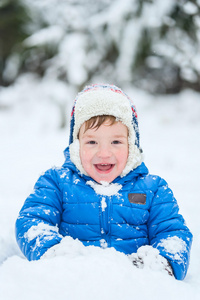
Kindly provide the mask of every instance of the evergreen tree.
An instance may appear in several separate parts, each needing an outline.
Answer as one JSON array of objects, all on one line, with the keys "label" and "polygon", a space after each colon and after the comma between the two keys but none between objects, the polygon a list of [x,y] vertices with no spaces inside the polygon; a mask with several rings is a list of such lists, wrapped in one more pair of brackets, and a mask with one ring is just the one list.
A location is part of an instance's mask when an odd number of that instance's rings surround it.
[{"label": "evergreen tree", "polygon": [[167,13],[163,15],[163,17],[159,26],[151,27],[144,26],[145,29],[140,38],[139,45],[134,61],[133,69],[133,73],[135,72],[136,76],[133,75],[133,81],[139,86],[148,86],[148,89],[154,92],[171,93],[176,93],[185,88],[191,88],[197,91],[200,91],[200,58],[199,54],[200,46],[200,1],[192,0],[193,1],[180,0],[178,1],[173,1],[170,6]]},{"label": "evergreen tree", "polygon": [[15,65],[17,62],[17,53],[20,53],[21,49],[22,49],[21,44],[27,35],[25,26],[28,21],[28,17],[26,11],[24,7],[19,0],[0,0],[0,85],[5,85],[10,83],[14,78],[16,73],[14,70],[15,66],[13,66],[13,69],[10,68],[10,75],[9,73],[9,69],[5,75],[6,69],[6,65],[8,58],[12,56],[13,62]]},{"label": "evergreen tree", "polygon": [[[66,85],[79,89],[88,82],[101,81],[115,82],[117,84],[132,84],[154,93],[176,93],[187,87],[200,91],[200,65],[199,58],[200,36],[200,0],[171,0],[167,1],[159,0],[103,0],[99,1],[87,0],[72,0],[68,1],[62,0],[37,1],[27,0],[20,0],[24,2],[25,11],[29,9],[29,14],[32,21],[28,24],[32,34],[23,41],[24,52],[21,58],[20,72],[34,72],[43,77],[65,82]],[[12,45],[6,49],[16,49],[15,44],[24,39],[20,38],[12,40]],[[13,5],[16,1],[6,0]],[[4,59],[4,63],[8,55]]]}]

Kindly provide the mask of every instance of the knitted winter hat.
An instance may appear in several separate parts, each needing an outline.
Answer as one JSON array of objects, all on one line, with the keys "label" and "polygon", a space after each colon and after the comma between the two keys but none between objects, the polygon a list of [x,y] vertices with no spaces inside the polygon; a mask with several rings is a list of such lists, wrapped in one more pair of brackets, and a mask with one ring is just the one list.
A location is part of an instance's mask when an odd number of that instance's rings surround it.
[{"label": "knitted winter hat", "polygon": [[99,84],[95,84],[90,86],[86,86],[83,91],[78,94],[75,100],[71,115],[69,147],[70,149],[70,156],[71,160],[82,174],[88,175],[84,169],[81,163],[79,152],[79,144],[78,135],[80,128],[84,122],[95,116],[104,115],[110,115],[115,116],[117,120],[122,122],[123,124],[127,126],[129,134],[128,133],[129,153],[126,166],[121,175],[122,178],[124,176],[141,164],[142,160],[142,153],[141,153],[139,136],[138,123],[136,110],[131,100],[122,90],[115,86],[106,84],[104,85]]}]

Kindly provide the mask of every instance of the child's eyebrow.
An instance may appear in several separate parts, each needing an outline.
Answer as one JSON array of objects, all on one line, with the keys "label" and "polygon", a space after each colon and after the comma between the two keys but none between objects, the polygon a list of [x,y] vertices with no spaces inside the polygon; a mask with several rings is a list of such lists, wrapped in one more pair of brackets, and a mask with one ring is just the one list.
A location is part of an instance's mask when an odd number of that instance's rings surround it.
[{"label": "child's eyebrow", "polygon": [[91,135],[83,134],[82,139],[95,139],[98,138],[94,135]]},{"label": "child's eyebrow", "polygon": [[[122,134],[123,135],[117,134],[110,137],[113,139],[123,138],[127,138],[127,136]],[[83,138],[90,138],[93,139],[98,137],[95,135],[88,134],[90,135],[86,134],[85,134],[84,133]]]},{"label": "child's eyebrow", "polygon": [[113,135],[113,138],[126,138],[127,136],[123,134],[119,135]]},{"label": "child's eyebrow", "polygon": [[95,135],[88,135],[86,132],[85,134],[84,132],[83,137],[91,138],[95,138]]}]

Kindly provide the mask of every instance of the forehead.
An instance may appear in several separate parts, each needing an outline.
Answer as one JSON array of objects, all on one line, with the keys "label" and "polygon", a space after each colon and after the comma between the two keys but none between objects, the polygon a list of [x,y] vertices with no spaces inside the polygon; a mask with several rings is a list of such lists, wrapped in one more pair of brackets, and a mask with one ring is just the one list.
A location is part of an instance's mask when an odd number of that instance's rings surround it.
[{"label": "forehead", "polygon": [[123,136],[127,137],[128,135],[128,128],[122,123],[123,122],[117,121],[113,124],[111,124],[109,120],[107,120],[98,128],[90,128],[86,130],[85,129],[85,124],[84,122],[80,129],[80,136],[88,136],[90,135],[95,136],[103,134],[104,135],[112,135],[116,137],[119,136]]}]

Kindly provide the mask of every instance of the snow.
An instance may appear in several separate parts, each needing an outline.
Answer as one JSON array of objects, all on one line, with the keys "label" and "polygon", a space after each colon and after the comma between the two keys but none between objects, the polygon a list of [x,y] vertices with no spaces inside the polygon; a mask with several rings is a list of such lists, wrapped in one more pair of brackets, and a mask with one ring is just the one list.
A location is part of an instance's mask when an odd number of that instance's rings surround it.
[{"label": "snow", "polygon": [[[25,60],[29,70],[35,69],[38,63],[44,71],[44,77],[50,76],[54,78],[61,78],[67,81],[70,85],[78,87],[83,86],[92,75],[92,82],[98,74],[104,75],[104,80],[128,83],[134,82],[150,91],[165,91],[166,85],[162,82],[169,82],[168,76],[171,77],[172,67],[167,61],[180,68],[180,76],[187,81],[198,82],[197,75],[200,69],[199,50],[200,37],[198,32],[199,24],[198,4],[185,0],[182,6],[178,0],[172,0],[164,1],[160,0],[150,1],[117,0],[113,1],[109,0],[94,1],[90,0],[84,1],[80,0],[60,1],[55,0],[41,1],[21,0],[27,8],[32,21],[28,27],[29,37],[25,40],[23,45],[29,58]],[[152,76],[138,75],[136,66],[139,62],[138,55],[141,51],[140,47],[144,37],[146,32],[148,44],[154,57],[147,60],[147,66],[151,69],[157,66],[157,72],[153,71]],[[20,67],[21,58],[11,59],[6,68],[4,79],[11,80],[15,78]],[[175,17],[177,9],[180,9],[180,14],[185,13],[185,22],[191,16],[191,24],[186,31],[181,22],[177,22]],[[42,54],[45,48],[54,53],[54,57],[44,59],[43,64],[39,62],[37,56]],[[167,75],[156,79],[161,69]],[[17,65],[13,63],[15,59],[19,61]],[[110,61],[110,56],[114,56]],[[13,73],[12,77],[9,72]]]},{"label": "snow", "polygon": [[57,26],[50,26],[50,27],[42,29],[26,39],[24,42],[25,45],[31,47],[33,47],[39,45],[44,45],[48,44],[52,45],[53,44],[57,44],[62,38],[64,34],[64,33],[61,27]]},{"label": "snow", "polygon": [[169,238],[161,240],[161,243],[158,245],[165,248],[164,249],[168,252],[172,252],[170,253],[175,254],[178,252],[182,253],[182,252],[186,251],[186,244],[181,238],[177,237],[169,237]]},{"label": "snow", "polygon": [[181,260],[182,253],[186,252],[186,244],[181,238],[175,237],[169,237],[169,238],[161,240],[160,244],[158,245],[164,248],[166,252],[170,252],[170,255],[172,258],[173,259]]},{"label": "snow", "polygon": [[104,212],[107,206],[106,200],[105,197],[102,197],[101,203],[102,211]]},{"label": "snow", "polygon": [[54,226],[51,226],[42,222],[36,226],[32,226],[25,234],[25,238],[29,241],[30,241],[36,238],[37,237],[44,235],[45,236],[49,236],[50,239],[53,233],[54,232],[58,233],[58,227]]},{"label": "snow", "polygon": [[168,263],[166,258],[162,257],[159,253],[159,250],[152,247],[153,246],[145,245],[147,246],[143,246],[138,249],[137,253],[132,253],[134,254],[129,255],[129,259],[134,262],[134,265],[141,269],[148,269],[165,273],[169,271],[171,275],[172,271],[172,270]]},{"label": "snow", "polygon": [[185,13],[193,15],[194,14],[198,14],[198,8],[194,3],[190,2],[186,3],[183,5],[183,7]]},{"label": "snow", "polygon": [[[199,216],[200,207],[199,194],[199,176],[200,162],[199,158],[200,138],[200,107],[199,94],[188,90],[176,96],[151,96],[130,87],[122,87],[133,100],[138,111],[142,145],[145,157],[145,161],[152,174],[157,174],[164,177],[174,192],[180,207],[180,211],[183,215],[194,236],[194,240],[192,248],[190,268],[184,281],[179,281],[158,269],[147,268],[139,269],[134,266],[126,255],[109,248],[102,249],[95,247],[84,247],[78,240],[64,239],[58,250],[51,248],[41,260],[30,262],[23,257],[15,241],[14,226],[19,211],[26,197],[32,192],[33,186],[39,175],[50,167],[60,165],[64,162],[63,150],[67,147],[69,128],[59,129],[60,123],[60,111],[55,103],[49,99],[51,92],[47,93],[48,82],[39,82],[28,76],[17,82],[15,86],[0,90],[0,103],[5,108],[0,110],[0,134],[1,138],[0,149],[0,209],[1,213],[0,224],[0,297],[4,300],[27,300],[60,299],[85,300],[102,299],[106,300],[153,299],[173,300],[178,299],[198,299],[200,292],[200,275],[199,271],[200,261],[199,255],[200,251]],[[59,85],[49,82],[49,91],[58,88],[62,100],[66,89],[59,89]],[[66,95],[66,100],[76,96],[71,94]],[[70,112],[65,112],[67,123]],[[68,101],[67,106],[73,104]]]},{"label": "snow", "polygon": [[86,185],[87,184],[90,185],[95,191],[98,194],[107,196],[111,196],[117,194],[118,192],[122,187],[123,186],[117,183],[110,183],[103,181],[99,182],[102,184],[95,183],[94,181],[87,181]]}]

